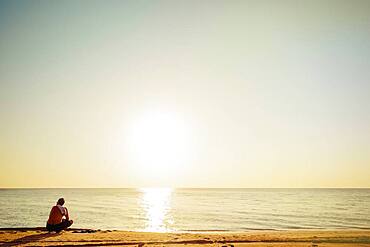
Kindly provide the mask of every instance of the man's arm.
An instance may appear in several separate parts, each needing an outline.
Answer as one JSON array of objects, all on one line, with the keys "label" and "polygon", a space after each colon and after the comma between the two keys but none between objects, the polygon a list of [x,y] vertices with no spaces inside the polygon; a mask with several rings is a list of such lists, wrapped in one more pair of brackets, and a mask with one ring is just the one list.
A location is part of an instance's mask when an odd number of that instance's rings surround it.
[{"label": "man's arm", "polygon": [[69,219],[69,213],[66,207],[65,206],[66,215],[65,215],[67,222]]}]

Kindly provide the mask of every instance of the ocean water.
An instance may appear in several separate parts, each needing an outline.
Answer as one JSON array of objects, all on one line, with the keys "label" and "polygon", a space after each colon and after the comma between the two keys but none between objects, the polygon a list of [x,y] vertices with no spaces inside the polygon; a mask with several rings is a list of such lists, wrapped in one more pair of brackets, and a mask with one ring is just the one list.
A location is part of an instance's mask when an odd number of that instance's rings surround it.
[{"label": "ocean water", "polygon": [[15,227],[29,227],[44,226],[51,208],[59,197],[64,197],[71,216],[75,223],[72,227],[103,229],[118,229],[140,231],[211,231],[215,230],[224,231],[245,231],[259,229],[370,229],[370,189],[162,189],[156,189],[0,189],[0,228]]}]

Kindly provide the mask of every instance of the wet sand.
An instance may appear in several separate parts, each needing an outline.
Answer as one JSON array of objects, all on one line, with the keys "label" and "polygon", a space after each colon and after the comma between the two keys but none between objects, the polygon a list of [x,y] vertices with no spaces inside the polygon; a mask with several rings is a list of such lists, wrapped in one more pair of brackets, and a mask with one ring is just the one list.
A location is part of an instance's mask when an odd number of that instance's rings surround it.
[{"label": "wet sand", "polygon": [[70,229],[57,234],[44,231],[44,228],[5,228],[0,230],[0,246],[96,246],[162,246],[185,247],[197,246],[242,247],[283,246],[290,247],[295,246],[316,247],[353,246],[370,247],[370,230],[337,230],[335,231],[323,230],[270,231],[229,232],[163,233],[136,232],[124,231],[99,230],[79,229]]}]

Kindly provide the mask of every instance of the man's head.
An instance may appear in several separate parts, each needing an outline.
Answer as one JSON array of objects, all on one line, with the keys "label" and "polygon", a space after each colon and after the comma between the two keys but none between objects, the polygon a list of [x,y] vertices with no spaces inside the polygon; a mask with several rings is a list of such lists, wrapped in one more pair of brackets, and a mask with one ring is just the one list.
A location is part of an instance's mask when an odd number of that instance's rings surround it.
[{"label": "man's head", "polygon": [[57,205],[59,205],[63,206],[65,202],[64,198],[59,198],[57,202]]}]

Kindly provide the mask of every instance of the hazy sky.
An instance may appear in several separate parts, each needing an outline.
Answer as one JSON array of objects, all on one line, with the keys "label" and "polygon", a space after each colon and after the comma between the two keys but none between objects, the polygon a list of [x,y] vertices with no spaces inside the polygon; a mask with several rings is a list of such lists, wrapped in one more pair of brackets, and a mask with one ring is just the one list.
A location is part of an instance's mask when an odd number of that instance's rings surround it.
[{"label": "hazy sky", "polygon": [[370,187],[370,1],[217,1],[172,1],[13,1],[0,1],[0,187],[131,187],[154,186],[192,187]]}]

